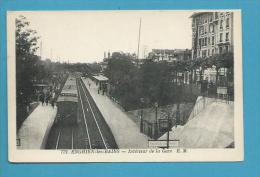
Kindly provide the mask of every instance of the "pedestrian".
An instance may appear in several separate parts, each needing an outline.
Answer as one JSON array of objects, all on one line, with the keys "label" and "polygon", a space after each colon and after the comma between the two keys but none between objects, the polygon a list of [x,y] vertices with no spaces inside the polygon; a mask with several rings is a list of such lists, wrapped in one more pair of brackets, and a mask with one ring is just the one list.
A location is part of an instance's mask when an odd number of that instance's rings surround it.
[{"label": "pedestrian", "polygon": [[46,96],[45,101],[47,106],[48,106],[49,98],[49,94],[46,94]]},{"label": "pedestrian", "polygon": [[42,107],[44,103],[44,94],[42,92],[40,95],[40,100],[42,103]]},{"label": "pedestrian", "polygon": [[55,101],[53,97],[51,100],[51,104],[54,110]]}]

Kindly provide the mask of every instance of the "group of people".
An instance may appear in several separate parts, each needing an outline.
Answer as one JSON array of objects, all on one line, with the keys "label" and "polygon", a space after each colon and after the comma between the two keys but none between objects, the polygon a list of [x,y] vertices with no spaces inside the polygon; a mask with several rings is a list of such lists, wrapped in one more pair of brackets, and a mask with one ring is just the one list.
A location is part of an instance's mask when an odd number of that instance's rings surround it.
[{"label": "group of people", "polygon": [[41,102],[43,106],[44,104],[45,103],[48,107],[49,102],[54,109],[55,104],[54,95],[54,93],[52,92],[47,91],[46,93],[42,92],[40,94],[39,99]]}]

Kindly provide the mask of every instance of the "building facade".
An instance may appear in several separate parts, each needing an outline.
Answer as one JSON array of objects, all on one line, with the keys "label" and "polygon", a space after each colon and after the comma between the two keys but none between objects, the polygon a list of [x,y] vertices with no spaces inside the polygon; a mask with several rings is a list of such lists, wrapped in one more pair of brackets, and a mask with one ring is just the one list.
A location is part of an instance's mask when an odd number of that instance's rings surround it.
[{"label": "building facade", "polygon": [[153,60],[157,62],[162,61],[172,62],[176,61],[185,60],[190,60],[191,58],[191,50],[189,49],[152,49],[152,52],[149,53],[148,58]]},{"label": "building facade", "polygon": [[199,13],[195,13],[191,16],[192,20],[192,59],[198,58],[207,57],[217,54],[233,51],[233,16],[232,12],[201,12]]},{"label": "building facade", "polygon": [[[192,59],[202,58],[206,58],[212,56],[216,54],[221,54],[229,52],[233,52],[233,13],[228,11],[222,12],[203,12],[195,13],[191,16],[192,20]],[[216,81],[216,72],[215,68],[209,68],[204,71],[203,80],[207,80],[207,81],[215,83]],[[225,76],[227,71],[224,67],[219,70],[220,78]],[[195,77],[198,79],[199,81],[199,77]]]}]

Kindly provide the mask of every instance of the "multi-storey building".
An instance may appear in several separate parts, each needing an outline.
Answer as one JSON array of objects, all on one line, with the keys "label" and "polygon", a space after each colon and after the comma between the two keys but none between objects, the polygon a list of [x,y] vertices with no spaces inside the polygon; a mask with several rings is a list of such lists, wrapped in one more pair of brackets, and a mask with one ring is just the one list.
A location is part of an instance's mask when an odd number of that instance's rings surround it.
[{"label": "multi-storey building", "polygon": [[198,58],[211,56],[215,54],[220,54],[226,52],[233,51],[233,16],[232,12],[201,12],[199,13],[195,13],[191,16],[192,20],[192,58]]},{"label": "multi-storey building", "polygon": [[[209,57],[215,54],[221,54],[227,52],[233,52],[233,13],[228,11],[224,11],[222,12],[203,12],[195,13],[191,16],[192,20],[192,59],[203,58]],[[204,74],[203,79],[211,82],[215,82],[216,76],[215,78],[216,72],[214,68],[210,68],[205,70]],[[226,73],[226,68],[221,68],[220,72],[220,76],[224,76]]]}]

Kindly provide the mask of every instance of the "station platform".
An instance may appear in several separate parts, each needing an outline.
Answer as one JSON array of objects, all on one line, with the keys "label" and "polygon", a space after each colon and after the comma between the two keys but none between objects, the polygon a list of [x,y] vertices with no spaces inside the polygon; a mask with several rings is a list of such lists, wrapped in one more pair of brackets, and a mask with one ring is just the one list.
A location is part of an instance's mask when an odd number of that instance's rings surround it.
[{"label": "station platform", "polygon": [[55,119],[57,111],[57,108],[50,105],[43,105],[40,103],[31,114],[27,117],[18,131],[17,136],[18,141],[19,139],[19,144],[16,149],[36,149],[34,150],[44,149],[45,147],[46,140],[47,140],[50,129]]},{"label": "station platform", "polygon": [[140,127],[136,125],[136,123],[130,118],[128,116],[124,111],[119,108],[119,106],[108,97],[106,95],[98,94],[98,87],[91,79],[87,78],[82,78],[82,80],[90,93],[100,111],[111,130],[113,134],[117,144],[120,149],[137,148],[148,148],[148,139],[149,139],[145,134],[141,133],[140,132]]}]

